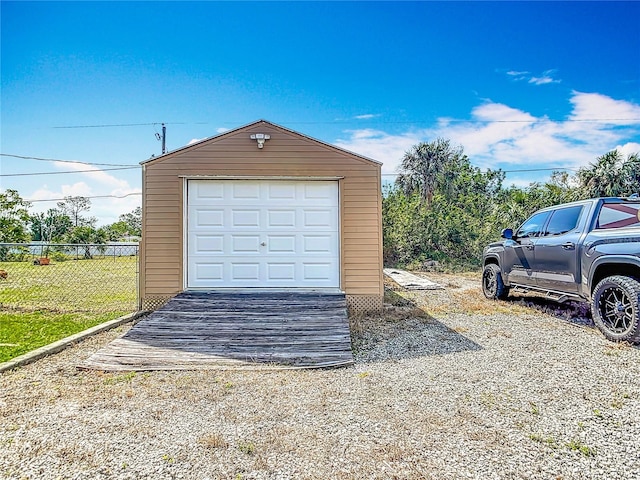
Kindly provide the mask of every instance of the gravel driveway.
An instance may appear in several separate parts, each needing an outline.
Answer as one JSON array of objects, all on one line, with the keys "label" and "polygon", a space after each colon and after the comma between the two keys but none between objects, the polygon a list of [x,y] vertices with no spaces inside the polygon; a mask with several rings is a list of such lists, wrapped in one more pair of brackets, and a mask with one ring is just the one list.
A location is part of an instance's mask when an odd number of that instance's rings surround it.
[{"label": "gravel driveway", "polygon": [[290,479],[458,479],[462,478],[613,479],[640,478],[640,348],[609,342],[575,312],[556,309],[563,318],[545,313],[542,301],[487,302],[480,294],[478,277],[429,275],[447,289],[394,296],[384,316],[355,319],[352,325],[356,363],[354,367],[324,370],[163,372],[118,374],[76,370],[75,365],[125,330],[98,335],[64,352],[0,376],[0,478],[15,479]]}]

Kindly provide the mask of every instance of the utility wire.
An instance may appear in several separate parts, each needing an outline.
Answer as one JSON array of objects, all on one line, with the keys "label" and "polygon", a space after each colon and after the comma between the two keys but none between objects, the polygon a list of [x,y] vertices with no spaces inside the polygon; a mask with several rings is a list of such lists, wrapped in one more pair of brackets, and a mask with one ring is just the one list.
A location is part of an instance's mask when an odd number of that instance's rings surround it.
[{"label": "utility wire", "polygon": [[141,168],[138,166],[134,167],[128,166],[130,167],[111,168],[99,169],[87,170],[71,171],[49,172],[36,172],[28,173],[6,174],[0,174],[0,177],[7,177],[26,176],[49,175],[68,174],[83,173],[98,172],[119,170],[136,169]]},{"label": "utility wire", "polygon": [[[120,196],[116,195],[106,195],[86,196],[82,196],[82,198],[92,199],[101,198],[123,198],[127,197],[132,196],[142,195],[142,192],[134,192]],[[55,199],[46,199],[28,200],[24,201],[31,203],[40,202],[63,201],[67,198],[57,198]]]},{"label": "utility wire", "polygon": [[165,125],[184,125],[188,123],[182,122],[174,122],[170,123],[164,122],[155,122],[153,123],[141,123],[119,124],[109,124],[87,125],[82,125],[60,126],[56,126],[50,127],[56,129],[66,129],[89,128],[98,128],[121,127],[146,126],[151,126],[160,125],[161,123],[165,123]]},{"label": "utility wire", "polygon": [[66,160],[46,158],[35,157],[10,154],[0,153],[0,157],[1,156],[21,159],[30,160],[66,163],[72,163],[88,165],[97,166],[102,166],[125,167],[135,167],[130,164],[121,164],[101,163],[97,163],[81,161],[71,160]]},{"label": "utility wire", "polygon": [[[480,120],[458,119],[414,120],[416,121],[388,121],[369,119],[352,119],[328,121],[284,121],[280,123],[288,124],[321,125],[338,125],[358,122],[362,122],[378,124],[430,124],[442,120],[446,123],[462,123],[479,124],[502,123],[547,123],[551,122],[560,123],[574,122],[578,123],[619,122],[640,122],[640,118],[599,118],[577,119],[565,119],[557,120],[541,118],[533,118],[535,119],[511,120]],[[111,124],[83,125],[59,126],[50,127],[57,129],[101,128],[120,127],[149,126],[155,126],[165,123],[165,125],[209,125],[213,122],[153,122],[151,123]],[[224,121],[217,124],[236,125],[243,125],[247,122],[238,122]]]},{"label": "utility wire", "polygon": [[[565,171],[567,170],[577,172],[578,170],[573,168],[563,167],[557,167],[553,168],[546,168],[528,169],[510,170],[506,170],[498,169],[493,171],[497,172],[500,171],[506,173],[532,172],[541,171]],[[401,173],[384,173],[380,176],[397,176],[401,175]]]}]

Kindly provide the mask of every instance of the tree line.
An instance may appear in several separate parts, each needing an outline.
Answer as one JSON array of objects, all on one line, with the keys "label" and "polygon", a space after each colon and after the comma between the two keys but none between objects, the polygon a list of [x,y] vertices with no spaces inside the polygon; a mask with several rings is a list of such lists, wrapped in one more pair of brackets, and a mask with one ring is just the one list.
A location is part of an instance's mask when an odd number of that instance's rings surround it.
[{"label": "tree line", "polygon": [[[419,268],[434,260],[449,268],[469,269],[480,266],[482,251],[486,244],[498,238],[503,228],[517,226],[536,210],[559,203],[602,196],[623,196],[640,192],[640,156],[636,153],[625,156],[617,150],[606,153],[572,175],[555,170],[548,181],[531,183],[528,187],[505,186],[505,172],[499,169],[483,171],[473,166],[461,147],[453,146],[448,139],[416,144],[403,156],[396,182],[383,188],[383,214],[384,260],[386,265]],[[95,217],[86,217],[92,204],[87,197],[67,197],[45,213],[29,214],[30,205],[14,190],[0,191],[0,243],[17,243],[33,241],[98,244],[141,235],[141,207],[120,216],[117,222],[97,229]]]},{"label": "tree line", "polygon": [[0,193],[0,243],[25,243],[33,241],[51,243],[102,244],[112,241],[118,241],[128,238],[141,236],[141,208],[137,207],[131,212],[120,215],[118,221],[106,226],[97,227],[97,218],[85,215],[90,211],[91,203],[89,198],[78,196],[67,196],[61,201],[57,203],[57,208],[53,208],[41,213],[30,213],[31,204],[23,199],[16,190],[8,189]]},{"label": "tree line", "polygon": [[462,147],[454,147],[447,139],[438,139],[432,142],[423,142],[412,147],[403,157],[395,183],[384,188],[383,193],[384,264],[420,268],[435,261],[449,268],[466,269],[480,267],[483,246],[499,238],[502,228],[516,227],[532,213],[540,208],[571,201],[603,196],[624,196],[640,192],[640,156],[636,153],[626,156],[616,150],[606,153],[587,166],[581,168],[573,175],[555,170],[548,181],[531,183],[528,187],[505,186],[505,173],[499,169],[482,172],[479,168],[472,166]]}]

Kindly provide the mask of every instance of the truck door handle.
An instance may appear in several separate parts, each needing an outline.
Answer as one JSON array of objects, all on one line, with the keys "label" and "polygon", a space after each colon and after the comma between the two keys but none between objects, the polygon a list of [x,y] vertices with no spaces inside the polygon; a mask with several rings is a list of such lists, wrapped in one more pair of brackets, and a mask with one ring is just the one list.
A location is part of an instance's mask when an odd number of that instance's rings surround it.
[{"label": "truck door handle", "polygon": [[534,249],[534,245],[532,244],[527,244],[526,247],[527,250],[532,250]]},{"label": "truck door handle", "polygon": [[563,244],[562,243],[562,248],[566,250],[571,250],[575,249],[575,244],[572,242],[567,242]]}]

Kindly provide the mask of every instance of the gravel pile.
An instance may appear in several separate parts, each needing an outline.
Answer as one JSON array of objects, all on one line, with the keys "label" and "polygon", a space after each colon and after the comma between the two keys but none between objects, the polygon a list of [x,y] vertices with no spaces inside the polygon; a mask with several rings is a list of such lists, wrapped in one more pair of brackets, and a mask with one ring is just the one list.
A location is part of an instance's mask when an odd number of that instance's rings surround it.
[{"label": "gravel pile", "polygon": [[414,293],[389,293],[389,304],[383,316],[352,319],[355,367],[326,370],[161,372],[120,374],[76,370],[75,365],[125,330],[107,332],[51,357],[0,376],[0,479],[290,479],[463,479],[621,479],[640,478],[640,348],[607,342],[597,330],[531,308],[521,300],[492,302],[482,299],[476,278],[428,275],[447,289]]}]

